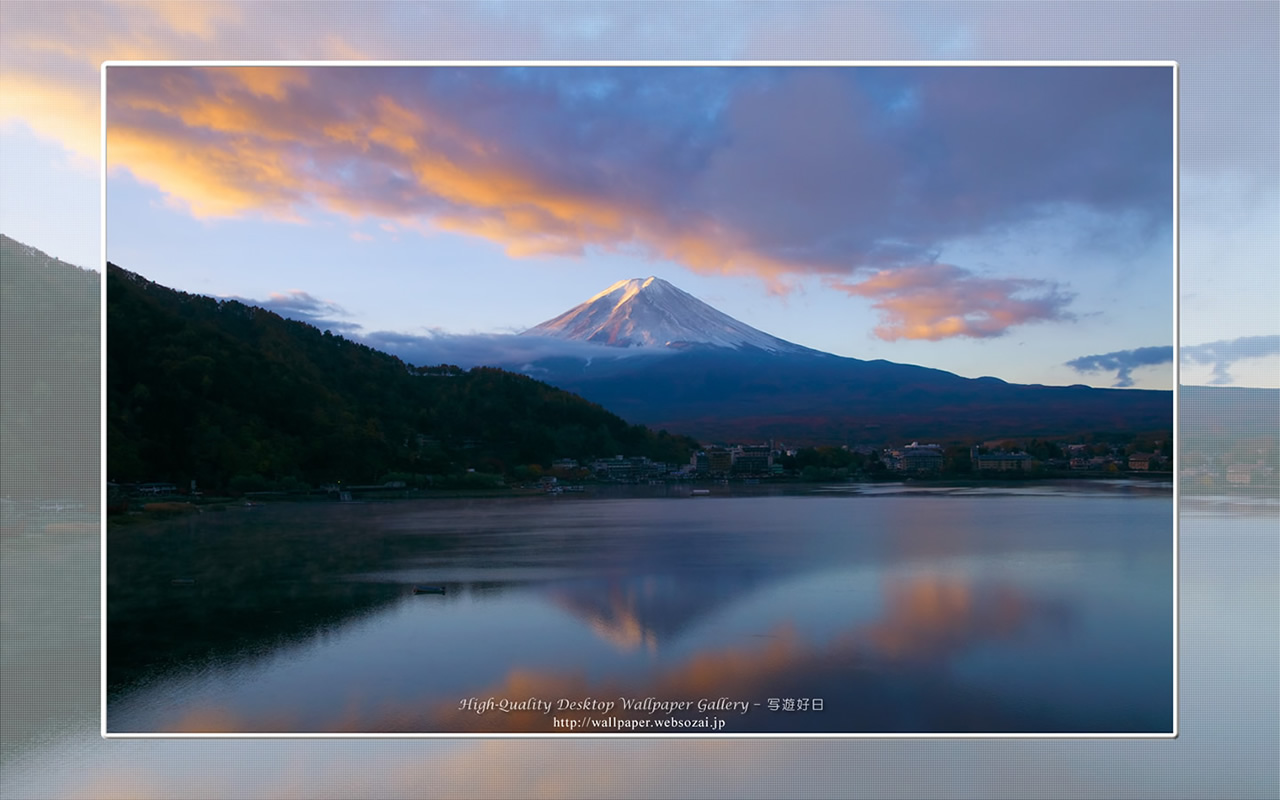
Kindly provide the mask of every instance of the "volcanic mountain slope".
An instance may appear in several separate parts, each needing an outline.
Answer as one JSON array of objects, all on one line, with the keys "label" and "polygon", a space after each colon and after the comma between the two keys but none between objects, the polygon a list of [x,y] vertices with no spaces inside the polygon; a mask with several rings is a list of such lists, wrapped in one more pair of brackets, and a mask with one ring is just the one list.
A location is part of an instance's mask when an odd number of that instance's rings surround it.
[{"label": "volcanic mountain slope", "polygon": [[[1172,392],[1014,385],[995,378],[968,379],[940,370],[880,360],[868,361],[831,355],[773,337],[717,310],[663,280],[652,278],[620,281],[576,307],[525,333],[600,344],[600,356],[588,359],[578,355],[547,358],[524,367],[530,374],[594,401],[631,421],[711,440],[740,441],[776,438],[799,444],[877,442],[905,439],[987,439],[996,437],[1066,435],[1091,432],[1136,432],[1172,430]],[[610,350],[629,357],[607,358]]]},{"label": "volcanic mountain slope", "polygon": [[818,353],[760,331],[725,314],[660,278],[650,277],[619,281],[572,309],[527,331],[524,335],[551,336],[570,340],[591,342],[618,347],[659,347],[678,348],[701,344],[734,349],[749,347],[773,353]]}]

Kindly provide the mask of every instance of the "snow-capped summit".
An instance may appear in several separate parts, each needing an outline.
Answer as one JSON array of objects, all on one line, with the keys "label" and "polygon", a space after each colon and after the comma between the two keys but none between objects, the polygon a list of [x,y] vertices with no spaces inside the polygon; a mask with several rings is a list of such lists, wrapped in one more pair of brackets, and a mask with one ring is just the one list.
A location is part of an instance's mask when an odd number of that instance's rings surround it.
[{"label": "snow-capped summit", "polygon": [[537,335],[623,347],[681,347],[697,344],[734,348],[752,347],[772,352],[810,352],[804,348],[760,331],[725,314],[662,279],[651,277],[619,281],[576,307],[525,332],[526,335]]}]

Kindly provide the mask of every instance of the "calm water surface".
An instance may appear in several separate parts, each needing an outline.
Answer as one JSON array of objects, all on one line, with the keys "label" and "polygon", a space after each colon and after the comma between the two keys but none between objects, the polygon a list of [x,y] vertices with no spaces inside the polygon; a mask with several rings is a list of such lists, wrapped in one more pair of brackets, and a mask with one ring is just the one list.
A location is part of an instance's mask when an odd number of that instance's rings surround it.
[{"label": "calm water surface", "polygon": [[[570,720],[586,733],[614,733],[621,721],[678,718],[698,727],[640,729],[650,733],[765,732],[1171,732],[1173,717],[1173,508],[1169,486],[1116,482],[998,488],[842,485],[733,497],[725,486],[703,497],[574,496],[355,504],[282,504],[204,513],[158,525],[111,528],[108,545],[108,729],[113,732],[456,732],[565,731]],[[625,710],[621,699],[693,704],[674,713]],[[698,700],[722,700],[737,707],[698,710]],[[415,584],[445,587],[444,595],[412,593]],[[598,706],[562,708],[591,698]]]}]

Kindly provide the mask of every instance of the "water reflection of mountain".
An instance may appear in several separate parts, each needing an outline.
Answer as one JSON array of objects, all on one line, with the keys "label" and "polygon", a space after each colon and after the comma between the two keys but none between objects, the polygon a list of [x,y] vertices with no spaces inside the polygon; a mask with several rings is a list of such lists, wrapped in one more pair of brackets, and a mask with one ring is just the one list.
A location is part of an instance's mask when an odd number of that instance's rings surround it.
[{"label": "water reflection of mountain", "polygon": [[[1009,584],[975,585],[950,575],[928,574],[884,582],[882,615],[871,621],[853,624],[826,641],[809,641],[789,624],[780,625],[759,641],[702,651],[640,683],[590,682],[577,673],[520,673],[512,684],[483,688],[477,695],[569,697],[653,696],[666,699],[727,697],[763,702],[769,697],[824,697],[823,713],[772,713],[758,708],[729,721],[730,731],[853,732],[968,732],[1076,730],[1091,723],[1074,718],[1070,698],[1053,698],[1029,708],[1000,695],[999,691],[964,685],[951,668],[953,660],[969,650],[1028,637],[1039,631],[1059,636],[1076,625],[1071,611],[1062,603],[1031,596]],[[481,720],[440,707],[432,712],[430,725],[446,730],[501,726],[505,730],[550,730],[546,718],[532,714]],[[1128,723],[1143,716],[1119,711],[1125,722],[1098,720],[1099,728]],[[679,716],[694,719],[704,716],[692,710]]]},{"label": "water reflection of mountain", "polygon": [[404,594],[401,586],[338,580],[346,569],[379,566],[413,544],[390,537],[378,537],[361,530],[338,530],[317,524],[310,508],[237,510],[200,514],[164,523],[108,529],[107,589],[107,680],[109,693],[115,695],[147,677],[182,669],[213,664],[225,667],[328,632],[392,603]]},{"label": "water reflection of mountain", "polygon": [[156,581],[127,600],[108,602],[108,694],[115,697],[150,678],[193,668],[233,668],[252,659],[335,632],[355,620],[375,613],[399,600],[403,594],[398,588],[375,584],[339,583],[319,587],[308,582],[276,582],[252,588],[211,579],[184,586],[165,579]]},{"label": "water reflection of mountain", "polygon": [[[1032,596],[1009,583],[975,584],[953,575],[923,574],[884,581],[881,612],[876,619],[850,625],[826,641],[808,640],[789,624],[782,624],[755,642],[704,650],[637,683],[590,681],[575,671],[533,673],[519,670],[505,685],[485,687],[475,692],[478,697],[655,697],[668,700],[727,697],[764,703],[769,697],[824,698],[823,713],[772,713],[759,708],[732,720],[729,732],[974,732],[1078,730],[1071,701],[1048,694],[1045,702],[1027,708],[1000,695],[999,691],[964,685],[952,668],[952,661],[967,651],[1040,634],[1063,636],[1076,624],[1072,611],[1062,602]],[[415,720],[425,730],[511,730],[555,732],[548,717],[533,713],[480,717],[443,706],[427,711],[429,721]],[[632,626],[649,633],[661,615],[637,599],[632,615],[622,615],[610,629],[620,633]],[[411,719],[401,711],[394,720],[365,721],[399,729]],[[1124,722],[1098,721],[1099,726],[1130,724],[1143,715],[1117,711]],[[693,720],[706,716],[691,709],[677,716]]]},{"label": "water reflection of mountain", "polygon": [[641,649],[656,651],[661,644],[672,640],[696,623],[762,586],[779,578],[779,574],[755,571],[709,573],[675,572],[579,580],[548,589],[547,594],[556,604],[583,619],[599,636],[625,651]]},{"label": "water reflection of mountain", "polygon": [[[1084,678],[1067,686],[1039,677],[1032,702],[997,679],[973,681],[955,667],[968,654],[994,647],[1035,647],[1040,637],[1068,636],[1078,623],[1067,605],[1005,583],[973,583],[952,574],[928,573],[886,579],[881,587],[882,606],[877,617],[851,622],[827,637],[809,637],[789,621],[776,622],[767,636],[701,648],[683,658],[639,676],[610,675],[592,678],[576,664],[556,669],[512,668],[501,681],[467,691],[473,697],[556,703],[561,699],[693,701],[723,699],[754,704],[746,713],[698,710],[695,704],[673,712],[624,711],[618,704],[610,712],[574,714],[574,718],[599,717],[702,720],[710,716],[726,718],[725,732],[902,732],[1153,732],[1168,724],[1167,685],[1148,680],[1120,706],[1099,705],[1093,695],[1100,688]],[[556,732],[555,715],[535,708],[481,714],[460,706],[457,696],[377,691],[367,685],[348,689],[329,712],[314,716],[315,709],[251,707],[241,703],[189,707],[173,724],[174,731],[475,732]],[[687,623],[712,606],[692,596],[692,616],[680,610],[683,601],[672,602],[668,613],[642,599],[658,596],[663,581],[654,578],[650,596],[643,581],[615,584],[618,607],[601,612],[599,602],[586,605],[615,636],[642,644],[678,633],[660,633],[658,625]],[[769,711],[768,698],[822,698],[823,711]],[[1099,669],[1095,678],[1108,681],[1114,673]],[[579,602],[570,591],[562,602]]]},{"label": "water reflection of mountain", "polygon": [[[121,725],[132,707],[169,702],[162,728],[179,730],[431,732],[543,730],[547,717],[458,715],[458,697],[643,697],[826,698],[827,713],[787,719],[751,714],[734,723],[737,732],[799,731],[1152,731],[1169,718],[1169,650],[1159,629],[1169,617],[1156,599],[1169,593],[1163,505],[1146,501],[1096,501],[1080,516],[1067,499],[1009,499],[998,508],[1003,527],[988,527],[991,505],[974,498],[756,501],[748,498],[720,504],[679,501],[584,503],[567,512],[532,503],[486,503],[480,511],[444,504],[240,510],[147,530],[114,531],[108,568],[112,685],[121,671],[168,657],[173,678],[192,673],[203,692],[164,692],[184,682],[162,680],[121,701]],[[1085,523],[1130,511],[1122,543],[1110,529]],[[448,586],[445,596],[416,598],[408,594],[414,582]],[[1070,518],[1027,535],[1027,526],[1065,515]],[[345,629],[336,637],[316,636],[329,625]],[[195,584],[173,584],[177,575],[190,575]]]}]

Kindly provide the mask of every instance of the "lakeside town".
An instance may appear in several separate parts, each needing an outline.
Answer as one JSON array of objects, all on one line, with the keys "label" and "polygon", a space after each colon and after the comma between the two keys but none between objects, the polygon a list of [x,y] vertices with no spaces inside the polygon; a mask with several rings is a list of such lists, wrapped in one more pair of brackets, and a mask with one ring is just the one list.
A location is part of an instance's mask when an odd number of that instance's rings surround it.
[{"label": "lakeside town", "polygon": [[[1173,476],[1169,441],[1138,438],[1125,442],[1069,442],[1032,440],[995,440],[968,446],[913,442],[896,446],[848,445],[795,448],[782,443],[705,445],[694,452],[687,463],[669,463],[642,456],[617,455],[586,460],[559,458],[545,464],[518,465],[503,473],[472,466],[449,476],[391,471],[375,482],[360,484],[333,482],[314,487],[294,478],[271,482],[259,476],[246,476],[233,481],[228,494],[250,500],[316,495],[339,499],[407,496],[420,490],[581,492],[589,485],[650,485],[685,482],[740,483],[901,480],[906,479],[991,479],[1114,477],[1124,475]],[[167,481],[129,484],[108,483],[108,511],[117,511],[133,503],[177,499],[198,500],[204,496],[193,480],[188,487]],[[1224,471],[1224,479],[1237,486],[1254,481],[1253,473],[1231,468]],[[1258,466],[1259,483],[1273,477],[1274,469]]]},{"label": "lakeside town", "polygon": [[[560,458],[545,464],[518,465],[506,472],[487,471],[482,464],[447,475],[391,472],[365,484],[326,483],[314,486],[298,479],[268,480],[258,476],[241,476],[222,491],[206,492],[193,481],[107,482],[107,512],[111,514],[142,510],[179,511],[184,507],[222,503],[234,498],[247,503],[306,498],[339,500],[449,495],[475,495],[585,492],[589,487],[674,484],[743,484],[957,480],[995,481],[1144,477],[1172,480],[1173,462],[1169,441],[1138,437],[1125,441],[993,440],[969,446],[914,442],[893,446],[857,445],[790,447],[783,443],[703,445],[684,463],[669,463],[642,456],[617,455],[586,460]],[[1240,440],[1214,454],[1200,449],[1181,455],[1177,476],[1184,493],[1272,492],[1280,480],[1269,439],[1252,442]],[[9,522],[21,517],[91,512],[96,504],[88,498],[49,495],[47,499],[21,501],[0,497],[0,510]]]},{"label": "lakeside town", "polygon": [[[1170,480],[1174,477],[1171,443],[1166,439],[1092,436],[1093,441],[998,439],[970,445],[912,442],[891,446],[863,444],[793,447],[778,441],[754,444],[704,444],[684,463],[670,463],[643,456],[625,455],[588,459],[557,458],[548,463],[519,465],[505,470],[461,465],[451,474],[389,472],[366,483],[332,482],[314,485],[293,477],[273,481],[258,475],[238,476],[227,486],[206,491],[194,481],[107,482],[107,514],[143,511],[174,512],[233,500],[250,504],[287,499],[389,499],[409,497],[577,493],[608,486],[683,484],[739,485],[826,482],[1043,480],[1137,477]],[[1280,480],[1270,439],[1234,441],[1231,446],[1212,453],[1199,448],[1181,456],[1177,476],[1184,494],[1271,492]],[[22,501],[0,497],[2,515],[11,523],[21,518],[90,513],[97,504],[90,498],[50,495],[45,499]]]},{"label": "lakeside town", "polygon": [[855,446],[792,448],[776,443],[708,446],[694,453],[688,464],[667,464],[640,457],[619,456],[582,463],[565,458],[553,462],[546,477],[590,479],[620,483],[658,480],[747,479],[840,480],[884,477],[1013,474],[1050,476],[1060,473],[1096,473],[1112,475],[1124,472],[1168,472],[1172,462],[1162,441],[1146,443],[1152,451],[1143,451],[1138,444],[1073,444],[1032,441],[1028,443],[1003,440],[965,447],[915,442],[894,447]]}]

